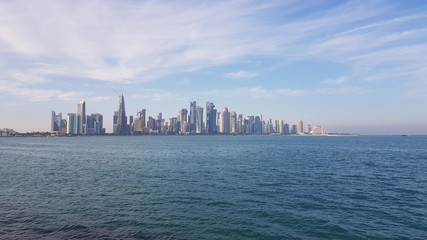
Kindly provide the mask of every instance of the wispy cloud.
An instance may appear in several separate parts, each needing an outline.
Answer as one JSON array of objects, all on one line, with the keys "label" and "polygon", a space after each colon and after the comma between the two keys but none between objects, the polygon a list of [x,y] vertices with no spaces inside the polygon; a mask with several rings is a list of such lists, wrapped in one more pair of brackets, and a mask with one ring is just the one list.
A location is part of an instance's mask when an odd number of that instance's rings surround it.
[{"label": "wispy cloud", "polygon": [[[320,60],[345,64],[350,70],[340,78],[324,80],[323,84],[343,84],[356,81],[386,79],[381,76],[390,76],[390,72],[400,72],[401,82],[426,81],[422,74],[427,67],[427,29],[424,24],[427,14],[423,13],[387,15],[393,4],[384,5],[381,1],[366,2],[350,1],[334,4],[330,7],[316,8],[320,3],[315,1],[302,4],[292,1],[273,1],[267,2],[245,1],[215,1],[205,2],[185,1],[173,2],[151,1],[65,1],[43,0],[35,2],[18,1],[0,1],[0,71],[6,73],[0,77],[10,82],[22,84],[10,86],[32,89],[39,94],[26,94],[31,100],[52,98],[35,97],[45,91],[46,95],[57,94],[68,100],[75,92],[48,89],[48,83],[56,84],[56,78],[65,76],[70,79],[88,79],[113,83],[140,83],[150,81],[179,72],[188,72],[246,60],[251,57],[279,57],[285,61]],[[235,79],[250,79],[258,76],[256,72],[239,71],[227,73],[225,77]],[[151,93],[154,99],[166,99],[172,97],[164,92]],[[275,21],[271,21],[270,14],[280,7],[280,17],[274,17]],[[253,88],[254,96],[264,96],[263,89]],[[289,90],[288,94],[304,94],[299,90]],[[20,95],[4,89],[3,94]],[[30,88],[31,84],[39,86]]]},{"label": "wispy cloud", "polygon": [[257,75],[258,77],[258,73],[245,71],[237,71],[239,72],[234,72],[228,73],[224,75],[226,78],[235,79],[243,80],[256,77]]},{"label": "wispy cloud", "polygon": [[172,99],[175,95],[172,93],[168,91],[160,89],[145,89],[141,91],[139,92],[141,93],[131,95],[131,98],[139,99],[143,99],[155,101],[163,101]]},{"label": "wispy cloud", "polygon": [[267,99],[273,98],[288,97],[319,96],[324,95],[330,95],[334,96],[341,95],[359,95],[368,94],[373,91],[359,87],[349,87],[327,88],[303,89],[293,89],[287,88],[273,89],[269,89],[262,87],[253,87],[251,88],[241,88],[224,90],[216,89],[211,91],[207,91],[205,94],[209,96],[226,97],[249,98],[253,98],[258,99],[262,98]]},{"label": "wispy cloud", "polygon": [[343,77],[339,78],[333,79],[328,79],[323,81],[324,84],[341,84],[347,82],[347,79]]},{"label": "wispy cloud", "polygon": [[23,87],[19,84],[17,84],[4,80],[0,80],[0,93],[9,96],[14,96],[23,98],[27,98],[35,102],[46,101],[50,101],[54,99],[65,101],[74,101],[82,97],[86,92],[67,91],[57,90],[37,89],[33,88]]}]

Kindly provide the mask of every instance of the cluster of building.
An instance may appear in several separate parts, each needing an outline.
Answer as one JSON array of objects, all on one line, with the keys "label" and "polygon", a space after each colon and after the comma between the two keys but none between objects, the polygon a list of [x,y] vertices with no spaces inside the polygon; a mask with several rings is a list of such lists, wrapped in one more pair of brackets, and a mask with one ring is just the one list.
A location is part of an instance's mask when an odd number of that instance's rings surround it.
[{"label": "cluster of building", "polygon": [[20,134],[12,129],[6,128],[2,128],[4,129],[0,129],[0,135],[1,137],[14,136],[18,134]]},{"label": "cluster of building", "polygon": [[242,114],[238,114],[234,111],[229,111],[226,106],[221,112],[216,110],[213,102],[206,102],[206,112],[204,115],[204,108],[196,105],[195,101],[190,102],[190,106],[189,110],[185,108],[180,110],[176,117],[171,117],[168,122],[162,117],[162,113],[159,113],[156,118],[149,116],[147,118],[146,109],[141,109],[135,116],[126,116],[124,95],[121,95],[119,99],[119,109],[114,113],[113,122],[113,133],[119,135],[159,134],[166,134],[170,135],[175,134],[301,134],[324,135],[328,134],[326,130],[321,126],[315,126],[307,125],[304,130],[303,121],[300,120],[297,125],[290,125],[282,120],[263,120],[262,115],[244,117]]},{"label": "cluster of building", "polygon": [[[263,119],[262,115],[250,116],[244,116],[233,111],[229,111],[226,106],[221,112],[216,109],[214,103],[210,102],[206,102],[205,115],[203,107],[197,106],[195,101],[190,102],[190,106],[189,110],[185,108],[180,110],[176,117],[171,117],[168,122],[163,118],[162,113],[159,113],[156,118],[147,115],[146,109],[142,109],[133,116],[126,116],[124,95],[119,96],[119,110],[114,112],[113,121],[113,134],[118,135],[135,135],[158,134],[170,135],[181,134],[292,134],[328,135],[327,131],[321,126],[314,126],[308,125],[304,127],[302,119],[296,125],[291,125],[282,120]],[[86,116],[86,103],[83,99],[78,105],[77,109],[77,113],[69,113],[66,119],[62,119],[62,114],[56,114],[52,110],[52,125],[51,129],[53,133],[61,133],[83,135],[100,135],[105,134],[105,128],[103,128],[103,115],[96,113]]]},{"label": "cluster of building", "polygon": [[86,100],[81,100],[77,106],[77,113],[68,113],[65,120],[62,117],[62,113],[56,114],[55,111],[52,111],[51,124],[51,132],[55,134],[83,135],[101,135],[105,134],[105,129],[103,126],[103,115],[98,113],[93,113],[89,115],[86,115]]}]

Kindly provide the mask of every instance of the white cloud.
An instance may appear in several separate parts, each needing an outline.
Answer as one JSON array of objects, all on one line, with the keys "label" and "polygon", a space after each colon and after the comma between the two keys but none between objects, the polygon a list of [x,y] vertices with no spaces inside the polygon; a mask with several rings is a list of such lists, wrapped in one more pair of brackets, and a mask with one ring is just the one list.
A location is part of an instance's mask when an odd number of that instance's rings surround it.
[{"label": "white cloud", "polygon": [[254,78],[254,77],[258,76],[258,73],[251,72],[245,71],[237,71],[239,72],[234,72],[225,74],[224,76],[227,78],[243,80],[245,79]]},{"label": "white cloud", "polygon": [[50,101],[56,99],[66,101],[73,101],[79,99],[85,93],[81,92],[71,91],[54,90],[38,89],[33,88],[23,87],[19,84],[12,83],[4,80],[0,80],[0,93],[9,96],[14,96],[23,98],[27,98],[34,102],[45,101]]},{"label": "white cloud", "polygon": [[288,88],[274,89],[267,89],[263,87],[253,87],[251,88],[240,88],[229,90],[220,90],[218,89],[206,92],[203,94],[208,96],[223,97],[248,98],[253,98],[257,99],[261,98],[266,99],[282,97],[299,97],[313,95],[329,95],[333,96],[342,95],[359,95],[368,94],[373,91],[366,89],[358,87],[350,87],[328,88],[302,89],[292,89]]},{"label": "white cloud", "polygon": [[340,78],[332,79],[328,79],[323,81],[324,84],[341,84],[345,82],[347,82],[347,78],[342,77]]},{"label": "white cloud", "polygon": [[[173,73],[197,71],[204,68],[242,61],[254,56],[280,56],[288,61],[321,60],[344,63],[349,68],[348,75],[338,79],[326,79],[323,84],[341,84],[357,78],[368,80],[380,77],[379,69],[388,69],[384,76],[394,71],[403,73],[401,81],[422,81],[424,71],[416,69],[427,69],[426,46],[427,29],[423,25],[427,14],[417,14],[389,17],[390,3],[386,7],[378,2],[359,2],[353,1],[337,4],[331,8],[317,8],[318,2],[299,4],[292,1],[281,2],[223,1],[198,2],[190,1],[169,2],[155,1],[65,1],[43,0],[32,2],[18,0],[16,1],[0,1],[0,72],[10,73],[0,78],[25,86],[55,82],[54,77],[93,79],[114,83],[138,83],[150,81]],[[226,73],[226,78],[241,79],[256,78],[257,73],[244,71]],[[57,93],[60,99],[70,99],[74,93],[67,91],[44,90],[47,95]],[[281,6],[280,19],[272,22],[267,14]],[[150,94],[156,99],[169,99],[171,94],[159,92]],[[263,89],[253,88],[254,96],[264,97]],[[305,94],[306,90],[289,90],[287,94],[294,95]],[[305,9],[311,9],[309,14],[305,15]],[[409,23],[412,27],[401,27]],[[37,99],[29,93],[31,99]]]},{"label": "white cloud", "polygon": [[155,101],[162,101],[169,100],[175,97],[176,96],[172,93],[171,92],[160,89],[145,89],[139,92],[142,92],[140,93],[131,95],[131,98],[139,99],[143,99]]}]

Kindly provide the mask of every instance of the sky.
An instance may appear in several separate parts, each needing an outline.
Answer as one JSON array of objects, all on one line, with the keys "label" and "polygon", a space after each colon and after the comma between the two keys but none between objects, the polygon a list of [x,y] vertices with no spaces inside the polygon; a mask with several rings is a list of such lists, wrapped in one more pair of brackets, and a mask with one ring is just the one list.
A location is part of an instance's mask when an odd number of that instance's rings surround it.
[{"label": "sky", "polygon": [[180,109],[189,108],[190,100],[205,108],[207,101],[213,101],[219,111],[225,107],[245,116],[262,114],[263,118],[281,119],[290,124],[295,124],[301,119],[305,124],[322,125],[331,132],[370,134],[427,134],[427,0],[398,1],[326,1],[322,0],[304,1],[185,1],[93,0],[40,0],[36,1],[0,0],[0,128],[12,128],[18,132],[37,131],[50,131],[51,111],[64,114],[77,112],[77,103],[82,99],[86,100],[86,113],[103,113],[106,132],[112,132],[112,113],[118,109],[118,97],[122,90],[125,97],[127,115],[134,115],[143,108],[147,108],[147,114],[154,117],[161,111],[166,120],[177,115]]}]

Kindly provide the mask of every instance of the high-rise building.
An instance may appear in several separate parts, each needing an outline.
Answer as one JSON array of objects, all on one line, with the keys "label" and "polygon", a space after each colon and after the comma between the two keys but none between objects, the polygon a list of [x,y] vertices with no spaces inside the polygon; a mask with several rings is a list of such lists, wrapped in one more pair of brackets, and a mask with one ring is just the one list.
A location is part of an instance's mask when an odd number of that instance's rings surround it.
[{"label": "high-rise building", "polygon": [[80,101],[77,106],[77,134],[86,134],[86,103],[84,99]]},{"label": "high-rise building", "polygon": [[136,132],[141,133],[145,127],[146,123],[146,111],[147,110],[143,109],[139,112],[137,112],[137,114],[134,120],[134,132]]},{"label": "high-rise building", "polygon": [[119,135],[128,135],[129,133],[129,131],[127,123],[127,118],[125,108],[125,102],[123,94],[119,96],[119,106],[117,120],[116,129],[115,133]]},{"label": "high-rise building", "polygon": [[297,132],[297,126],[296,125],[292,125],[290,133],[292,134],[296,134]]},{"label": "high-rise building", "polygon": [[284,134],[290,134],[290,129],[289,124],[285,123],[284,126]]},{"label": "high-rise building", "polygon": [[312,128],[310,124],[309,123],[306,127],[306,131],[304,131],[308,134],[310,134],[312,130]]},{"label": "high-rise building", "polygon": [[154,118],[150,116],[148,117],[147,126],[150,131],[156,130],[156,122]]},{"label": "high-rise building", "polygon": [[66,133],[69,134],[77,134],[77,123],[76,118],[77,118],[75,113],[68,113],[67,118],[67,128]]},{"label": "high-rise building", "polygon": [[60,113],[56,115],[55,111],[52,111],[51,124],[51,132],[59,132],[63,129],[61,128],[62,122],[62,113]]},{"label": "high-rise building", "polygon": [[198,134],[200,134],[204,131],[202,131],[203,127],[203,108],[199,106],[197,106],[196,109],[196,133]]},{"label": "high-rise building", "polygon": [[315,125],[312,130],[311,133],[311,134],[316,135],[328,135],[328,131],[323,127],[319,125]]},{"label": "high-rise building", "polygon": [[94,113],[89,116],[87,116],[87,127],[86,134],[93,135],[98,135],[105,134],[105,128],[103,128],[103,115],[98,113]]},{"label": "high-rise building", "polygon": [[276,133],[284,134],[285,133],[284,130],[284,121],[283,120],[279,120],[278,123],[278,132]]},{"label": "high-rise building", "polygon": [[169,128],[168,132],[170,132],[172,134],[177,134],[179,131],[179,123],[178,118],[174,117],[172,118],[170,118],[169,124]]},{"label": "high-rise building", "polygon": [[220,133],[226,134],[230,133],[230,114],[227,107],[225,107],[223,111],[222,111],[219,120],[220,118]]},{"label": "high-rise building", "polygon": [[217,110],[215,109],[215,105],[211,102],[207,101],[209,102],[206,102],[206,125],[207,133],[209,134],[213,134],[217,133],[216,120],[217,114]]},{"label": "high-rise building", "polygon": [[235,111],[231,111],[230,114],[230,133],[237,133],[237,115]]},{"label": "high-rise building", "polygon": [[188,110],[184,108],[185,109],[182,109],[179,113],[180,128],[180,132],[183,133],[187,133],[188,119]]},{"label": "high-rise building", "polygon": [[243,115],[241,114],[240,113],[237,119],[237,133],[242,134],[244,133],[243,126]]},{"label": "high-rise building", "polygon": [[196,108],[196,101],[192,101],[194,102],[190,102],[190,106],[189,121],[188,119],[189,125],[189,129],[190,133],[195,133],[196,131],[196,115],[197,117]]},{"label": "high-rise building", "polygon": [[254,133],[257,134],[261,134],[262,132],[262,126],[261,117],[259,116],[255,116],[254,121]]},{"label": "high-rise building", "polygon": [[297,126],[297,133],[299,134],[303,134],[304,133],[303,122],[302,120],[299,120]]},{"label": "high-rise building", "polygon": [[163,123],[162,113],[159,113],[156,120],[155,125],[156,123],[156,130],[160,133],[162,133]]}]

